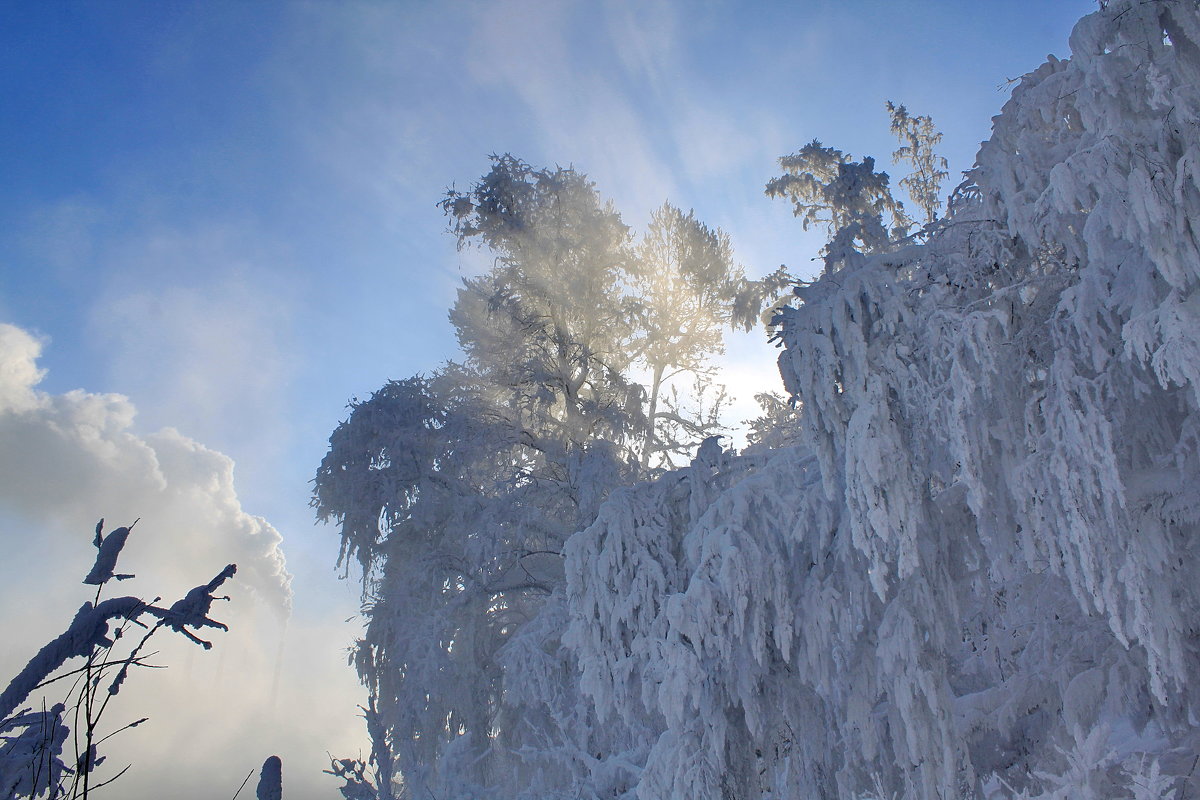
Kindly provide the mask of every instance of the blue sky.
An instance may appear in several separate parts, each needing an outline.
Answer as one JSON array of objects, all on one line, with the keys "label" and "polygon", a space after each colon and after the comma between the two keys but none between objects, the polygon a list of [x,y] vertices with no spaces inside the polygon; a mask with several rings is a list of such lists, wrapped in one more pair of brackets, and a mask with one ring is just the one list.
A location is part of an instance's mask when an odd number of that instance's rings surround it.
[{"label": "blue sky", "polygon": [[[446,313],[459,280],[487,263],[479,253],[457,253],[436,203],[450,183],[464,188],[488,169],[487,154],[510,152],[536,164],[572,164],[590,175],[636,229],[664,198],[729,231],[741,262],[756,276],[784,262],[803,274],[822,241],[801,231],[785,204],[762,196],[778,157],[816,139],[887,166],[893,148],[883,102],[895,99],[938,123],[953,175],[968,167],[1007,95],[1003,86],[1053,53],[1064,58],[1072,22],[1095,6],[1082,0],[897,2],[460,2],[5,3],[0,9],[0,319],[43,337],[41,391],[53,397],[73,389],[124,394],[138,411],[130,433],[146,437],[166,425],[233,458],[241,508],[270,521],[281,532],[296,595],[289,637],[306,628],[335,631],[334,652],[353,636],[354,624],[323,628],[354,614],[355,593],[333,579],[334,535],[312,524],[307,487],[348,398],[365,395],[386,381],[435,368],[455,351]],[[732,391],[744,395],[773,383],[771,351],[754,335],[732,341],[728,363]],[[353,679],[332,688],[353,725]],[[56,524],[25,509],[35,528]],[[138,508],[93,511],[137,517]]]}]

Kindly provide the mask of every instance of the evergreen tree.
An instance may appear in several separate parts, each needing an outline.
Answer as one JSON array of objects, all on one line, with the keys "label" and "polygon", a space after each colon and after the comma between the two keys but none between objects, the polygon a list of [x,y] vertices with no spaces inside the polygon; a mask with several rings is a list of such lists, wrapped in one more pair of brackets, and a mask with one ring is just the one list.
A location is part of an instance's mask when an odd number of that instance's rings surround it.
[{"label": "evergreen tree", "polygon": [[825,147],[815,139],[795,153],[779,158],[778,163],[785,173],[770,180],[765,186],[768,197],[783,197],[792,201],[794,214],[800,218],[806,230],[813,225],[824,225],[832,236],[823,252],[827,270],[836,269],[859,253],[881,252],[890,248],[895,240],[904,236],[911,224],[901,204],[890,192],[888,174],[875,171],[874,158],[867,156],[860,162],[852,161],[850,156],[835,148]]},{"label": "evergreen tree", "polygon": [[924,212],[926,227],[936,221],[941,207],[940,187],[943,180],[949,177],[947,160],[936,153],[935,149],[942,139],[942,133],[937,131],[930,116],[911,116],[905,106],[888,101],[886,105],[891,121],[891,132],[901,141],[901,147],[893,152],[893,163],[908,162],[913,171],[899,183],[908,193],[914,204]]}]

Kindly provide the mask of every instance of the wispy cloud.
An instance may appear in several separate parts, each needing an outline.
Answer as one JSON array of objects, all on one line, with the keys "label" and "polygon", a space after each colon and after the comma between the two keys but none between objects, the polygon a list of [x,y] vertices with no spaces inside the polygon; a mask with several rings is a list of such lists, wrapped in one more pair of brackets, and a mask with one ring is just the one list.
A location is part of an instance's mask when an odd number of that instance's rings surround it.
[{"label": "wispy cloud", "polygon": [[[157,289],[113,288],[93,309],[89,328],[107,361],[112,385],[123,387],[155,410],[155,422],[169,421],[180,428],[211,441],[218,432],[225,437],[279,439],[281,421],[276,417],[281,394],[287,391],[293,357],[290,329],[292,321],[290,299],[255,281],[255,277],[224,269],[199,285],[175,285]],[[209,269],[208,264],[198,263],[196,268]]]},{"label": "wispy cloud", "polygon": [[[624,58],[613,50],[611,38],[602,21],[585,18],[586,7],[564,4],[552,6],[528,0],[509,0],[476,20],[468,66],[475,80],[512,99],[528,118],[529,132],[547,158],[561,164],[572,163],[600,182],[603,193],[614,198],[623,210],[646,214],[666,197],[677,193],[670,163],[663,156],[650,125],[654,122],[638,108],[626,88],[626,70],[659,69],[645,64],[638,51],[629,51]],[[531,154],[515,153],[532,161]]]}]

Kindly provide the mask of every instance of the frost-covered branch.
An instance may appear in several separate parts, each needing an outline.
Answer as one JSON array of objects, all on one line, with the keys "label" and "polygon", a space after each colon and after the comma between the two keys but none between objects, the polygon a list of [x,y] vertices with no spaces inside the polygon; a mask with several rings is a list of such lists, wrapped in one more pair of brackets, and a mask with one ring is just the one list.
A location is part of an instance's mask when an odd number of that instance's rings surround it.
[{"label": "frost-covered branch", "polygon": [[[84,582],[98,587],[95,600],[82,605],[65,631],[43,646],[0,694],[0,798],[34,797],[44,793],[52,797],[63,796],[64,782],[71,779],[70,796],[88,797],[89,793],[119,778],[124,770],[96,785],[90,782],[91,773],[104,759],[96,753],[99,745],[117,733],[145,722],[143,718],[103,736],[98,736],[95,728],[113,696],[119,692],[132,667],[150,667],[141,651],[155,632],[166,626],[208,649],[211,645],[191,633],[204,627],[227,628],[208,616],[218,588],[236,572],[236,565],[229,565],[208,583],[192,589],[183,599],[166,608],[133,596],[98,599],[107,582],[133,577],[116,573],[116,563],[132,526],[119,528],[104,537],[102,520],[96,527],[94,543],[98,550],[96,561]],[[40,712],[18,709],[34,692],[68,677],[74,677],[72,722],[69,726],[63,717],[69,706],[62,702]],[[124,656],[113,656],[113,648],[131,622],[147,629],[141,640]],[[71,766],[63,761],[62,750],[68,738],[72,736],[76,752]],[[71,659],[84,659],[84,666],[63,673],[59,670]],[[103,695],[98,692],[103,678],[112,669],[118,670]]]}]

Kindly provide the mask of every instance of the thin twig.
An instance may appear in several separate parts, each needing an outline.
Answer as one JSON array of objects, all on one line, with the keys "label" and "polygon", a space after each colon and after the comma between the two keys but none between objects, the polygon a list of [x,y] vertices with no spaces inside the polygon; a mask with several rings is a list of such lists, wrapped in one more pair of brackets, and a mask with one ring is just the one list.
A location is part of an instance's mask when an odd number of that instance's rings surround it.
[{"label": "thin twig", "polygon": [[[167,668],[167,665],[156,665],[143,663],[141,659],[148,658],[158,655],[160,651],[155,651],[144,656],[141,656],[135,659],[119,659],[100,663],[95,666],[101,668],[105,668],[130,663],[140,667],[152,669],[160,669]],[[87,667],[80,667],[80,668],[66,672],[56,677],[47,679],[34,686],[32,690],[36,690],[48,685],[76,674],[86,672]]]},{"label": "thin twig", "polygon": [[108,739],[126,730],[136,727],[144,722],[148,721],[149,717],[143,717],[120,728],[106,735],[96,742],[98,746]]},{"label": "thin twig", "polygon": [[119,771],[116,775],[92,787],[93,790],[101,788],[115,781],[131,768],[131,765],[127,765]]},{"label": "thin twig", "polygon": [[241,784],[232,799],[232,800],[236,800],[241,791],[249,781],[253,774],[254,770],[252,768],[248,773],[246,777]]}]

